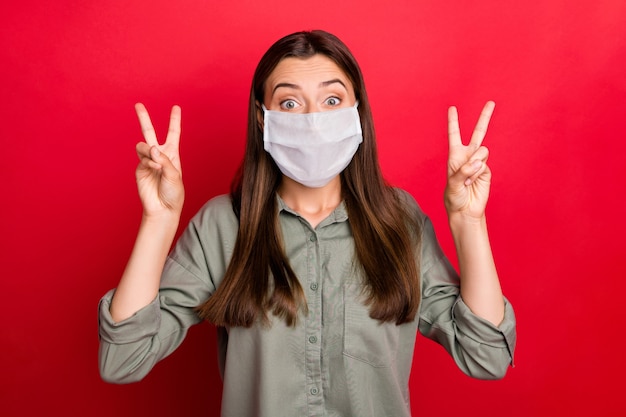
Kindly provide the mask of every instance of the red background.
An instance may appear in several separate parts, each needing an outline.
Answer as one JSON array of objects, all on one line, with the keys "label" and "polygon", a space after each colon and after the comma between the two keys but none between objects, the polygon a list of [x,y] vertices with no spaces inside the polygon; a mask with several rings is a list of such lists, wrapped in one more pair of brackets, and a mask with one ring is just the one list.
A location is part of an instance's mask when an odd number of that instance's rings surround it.
[{"label": "red background", "polygon": [[102,383],[97,372],[97,301],[106,290],[115,286],[131,250],[141,211],[134,184],[135,144],[141,137],[132,106],[137,100],[146,103],[160,132],[164,132],[171,104],[183,106],[182,156],[187,194],[183,223],[210,197],[225,192],[242,155],[249,85],[256,62],[274,40],[296,30],[322,28],[335,33],[351,47],[364,71],[378,132],[381,163],[388,181],[411,191],[432,218],[445,251],[455,257],[442,202],[447,151],[446,107],[457,104],[466,140],[484,102],[492,98],[498,105],[484,145],[490,146],[494,181],[488,214],[492,242],[504,290],[514,306],[519,320],[516,365],[501,382],[476,381],[462,375],[440,347],[419,336],[411,381],[413,413],[417,416],[549,416],[624,415],[624,284],[626,112],[626,2],[617,0],[519,2],[499,1],[348,1],[284,2],[276,0],[231,2],[203,1],[63,1],[26,0],[3,6],[0,15],[0,184],[1,188],[0,413],[4,416],[41,415],[58,416],[219,415],[220,388],[213,329],[207,323],[193,329],[183,346],[140,383],[121,387]]}]

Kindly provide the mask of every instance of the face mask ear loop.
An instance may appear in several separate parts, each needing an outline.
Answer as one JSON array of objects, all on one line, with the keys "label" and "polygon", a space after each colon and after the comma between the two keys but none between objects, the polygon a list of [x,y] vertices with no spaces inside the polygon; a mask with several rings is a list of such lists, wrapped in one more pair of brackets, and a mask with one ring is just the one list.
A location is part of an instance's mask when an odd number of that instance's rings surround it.
[{"label": "face mask ear loop", "polygon": [[267,114],[269,111],[264,104],[261,104],[261,107],[263,111],[263,118],[266,119]]},{"label": "face mask ear loop", "polygon": [[[258,127],[261,131],[261,132],[265,133],[265,123],[267,111],[268,111],[264,104],[261,103],[262,115],[262,119],[259,118],[259,117],[257,112],[257,122]],[[258,105],[257,107],[257,111],[258,111]]]}]

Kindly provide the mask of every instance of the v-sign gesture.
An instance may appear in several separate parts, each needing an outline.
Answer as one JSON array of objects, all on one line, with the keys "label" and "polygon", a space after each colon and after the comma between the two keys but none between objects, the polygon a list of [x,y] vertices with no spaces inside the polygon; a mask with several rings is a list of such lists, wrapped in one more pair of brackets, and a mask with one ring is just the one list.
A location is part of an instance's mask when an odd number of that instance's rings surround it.
[{"label": "v-sign gesture", "polygon": [[139,194],[144,210],[144,216],[156,216],[162,214],[173,213],[180,214],[184,199],[184,189],[182,181],[182,173],[179,152],[179,148],[181,125],[181,109],[177,105],[172,108],[167,136],[164,144],[159,144],[148,113],[143,104],[137,103],[135,107],[145,141],[137,144],[136,149],[140,161],[136,171],[136,177]]},{"label": "v-sign gesture", "polygon": [[449,151],[447,177],[447,184],[444,197],[447,211],[449,216],[459,213],[475,219],[483,218],[489,194],[491,179],[491,172],[486,163],[489,153],[488,149],[481,145],[486,134],[488,125],[495,106],[494,102],[490,101],[484,106],[468,145],[463,145],[461,138],[457,111],[455,107],[450,107],[448,113],[448,127]]},{"label": "v-sign gesture", "polygon": [[110,305],[110,313],[116,323],[131,316],[154,300],[159,290],[160,280],[167,255],[170,249],[176,233],[184,199],[184,189],[182,181],[179,149],[181,118],[181,109],[177,105],[172,108],[168,132],[164,144],[159,144],[148,113],[143,104],[136,104],[135,108],[145,141],[137,144],[136,148],[139,161],[136,171],[136,179],[140,198],[144,209],[141,223],[132,253]]}]

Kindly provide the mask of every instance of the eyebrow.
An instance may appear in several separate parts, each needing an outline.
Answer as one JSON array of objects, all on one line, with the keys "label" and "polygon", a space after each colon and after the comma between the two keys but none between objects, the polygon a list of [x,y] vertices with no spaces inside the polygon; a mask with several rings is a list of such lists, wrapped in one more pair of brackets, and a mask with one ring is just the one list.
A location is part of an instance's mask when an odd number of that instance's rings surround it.
[{"label": "eyebrow", "polygon": [[321,84],[320,82],[320,87],[326,87],[333,84],[337,83],[341,84],[347,91],[347,88],[343,81],[342,81],[339,79],[333,79],[331,80],[322,82]]},{"label": "eyebrow", "polygon": [[285,88],[297,89],[297,90],[301,89],[298,85],[289,83],[278,83],[274,88],[272,92],[273,95],[277,89],[282,87]]},{"label": "eyebrow", "polygon": [[[278,83],[273,89],[272,94],[274,94],[277,89],[282,87],[285,88],[289,88],[299,90],[302,88],[296,84],[288,83]],[[339,79],[331,79],[333,80],[324,81],[319,84],[320,87],[326,87],[336,83],[341,84],[347,91],[347,88],[344,82]]]}]

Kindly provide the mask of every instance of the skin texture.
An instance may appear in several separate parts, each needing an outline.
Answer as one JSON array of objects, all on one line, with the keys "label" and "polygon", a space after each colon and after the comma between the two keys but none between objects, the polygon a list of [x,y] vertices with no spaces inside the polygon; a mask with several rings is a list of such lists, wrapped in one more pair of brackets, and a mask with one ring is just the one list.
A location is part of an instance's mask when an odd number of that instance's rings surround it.
[{"label": "skin texture", "polygon": [[[139,160],[136,177],[139,195],[144,209],[141,224],[132,254],[118,286],[111,305],[113,320],[120,321],[129,317],[154,299],[158,293],[160,278],[167,254],[173,242],[180,218],[184,197],[184,190],[179,152],[181,111],[177,105],[172,108],[168,133],[164,143],[159,145],[147,111],[142,104],[136,104],[136,110],[144,138],[136,147]],[[491,173],[486,163],[489,152],[482,144],[494,107],[494,102],[487,102],[467,146],[463,144],[459,131],[457,109],[451,106],[448,113],[449,156],[448,161],[448,178],[444,199],[451,230],[456,246],[461,278],[461,294],[465,302],[474,313],[497,325],[502,321],[504,310],[503,298],[489,242],[485,216],[485,211],[490,189]],[[280,62],[266,81],[264,104],[270,110],[300,113],[324,111],[355,105],[355,93],[349,79],[333,61],[321,54],[306,59],[286,58]],[[341,203],[341,182],[339,176],[322,188],[308,188],[284,176],[278,192],[285,203],[302,215],[314,228]],[[261,103],[257,103],[257,121],[262,129],[263,119]]]}]

